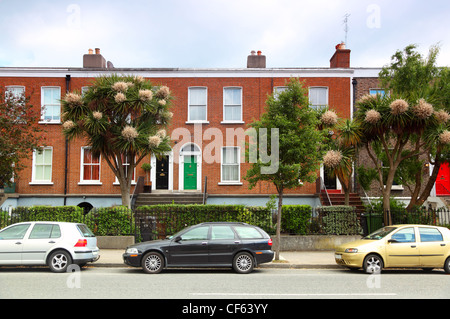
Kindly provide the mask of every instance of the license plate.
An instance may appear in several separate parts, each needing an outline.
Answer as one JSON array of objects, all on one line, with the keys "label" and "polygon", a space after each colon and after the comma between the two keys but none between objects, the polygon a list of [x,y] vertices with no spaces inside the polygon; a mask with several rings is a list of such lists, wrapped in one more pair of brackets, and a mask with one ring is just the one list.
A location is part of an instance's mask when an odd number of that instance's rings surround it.
[{"label": "license plate", "polygon": [[335,259],[342,259],[342,255],[338,254],[335,254]]}]

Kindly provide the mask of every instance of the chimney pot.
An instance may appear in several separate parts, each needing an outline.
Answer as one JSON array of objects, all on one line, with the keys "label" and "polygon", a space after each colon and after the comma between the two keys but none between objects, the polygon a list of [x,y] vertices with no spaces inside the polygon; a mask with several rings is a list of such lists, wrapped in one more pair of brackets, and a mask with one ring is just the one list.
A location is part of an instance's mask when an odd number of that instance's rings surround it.
[{"label": "chimney pot", "polygon": [[93,54],[93,49],[88,49],[88,54]]},{"label": "chimney pot", "polygon": [[351,50],[347,49],[346,50],[345,43],[343,42],[335,46],[336,50],[334,54],[330,60],[330,68],[350,68],[350,56]]},{"label": "chimney pot", "polygon": [[257,53],[253,50],[251,52],[252,57],[253,56]]},{"label": "chimney pot", "polygon": [[255,51],[253,49],[251,52],[251,55],[248,56],[247,61],[247,68],[266,68],[266,57],[264,54],[263,56],[261,51],[257,51],[257,55],[255,55]]},{"label": "chimney pot", "polygon": [[93,50],[89,48],[88,54],[84,54],[83,57],[83,68],[106,68],[107,64],[105,58],[100,54],[100,50],[99,48],[95,48],[95,54],[93,54]]}]

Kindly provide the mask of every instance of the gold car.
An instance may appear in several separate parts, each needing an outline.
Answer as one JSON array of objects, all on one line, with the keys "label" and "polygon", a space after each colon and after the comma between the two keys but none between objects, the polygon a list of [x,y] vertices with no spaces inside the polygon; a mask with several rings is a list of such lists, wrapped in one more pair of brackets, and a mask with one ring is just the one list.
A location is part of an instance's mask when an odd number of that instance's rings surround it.
[{"label": "gold car", "polygon": [[345,266],[351,269],[357,269],[362,267],[366,273],[379,273],[384,268],[388,268],[397,267],[402,268],[407,267],[422,268],[426,270],[430,270],[434,268],[444,268],[446,273],[450,273],[450,229],[443,227],[420,225],[393,225],[384,227],[365,237],[363,239],[341,245],[336,248],[335,255],[335,259],[337,264]]}]

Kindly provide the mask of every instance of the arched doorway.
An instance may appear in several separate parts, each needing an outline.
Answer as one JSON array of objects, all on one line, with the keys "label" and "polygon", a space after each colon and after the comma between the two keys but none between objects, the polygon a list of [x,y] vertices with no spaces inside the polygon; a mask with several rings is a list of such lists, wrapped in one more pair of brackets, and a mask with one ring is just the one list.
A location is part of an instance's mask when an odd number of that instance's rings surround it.
[{"label": "arched doorway", "polygon": [[77,205],[77,206],[83,209],[83,214],[86,215],[93,207],[93,205],[87,202],[83,202]]},{"label": "arched doorway", "polygon": [[202,160],[201,151],[199,147],[194,143],[187,143],[180,149],[179,160],[179,190],[201,190],[201,168]]}]

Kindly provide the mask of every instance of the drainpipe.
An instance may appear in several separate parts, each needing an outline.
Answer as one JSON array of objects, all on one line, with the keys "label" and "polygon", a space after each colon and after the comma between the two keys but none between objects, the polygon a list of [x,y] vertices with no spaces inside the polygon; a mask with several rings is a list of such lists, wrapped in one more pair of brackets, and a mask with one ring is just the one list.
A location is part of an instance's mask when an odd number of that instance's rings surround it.
[{"label": "drainpipe", "polygon": [[[352,80],[352,120],[354,117],[354,115],[356,111],[356,99],[357,81],[354,77]],[[354,175],[353,173],[354,178],[353,183],[353,191],[357,193],[359,193],[358,190],[359,186],[357,180],[358,178],[356,170],[354,169]],[[357,154],[356,158],[358,161],[358,155],[359,157],[358,151]],[[353,165],[355,169],[356,166],[354,162]]]},{"label": "drainpipe", "polygon": [[[66,198],[67,193],[68,175],[68,140],[66,137],[65,142],[65,160],[64,179],[64,206],[66,206],[66,205],[67,196]],[[66,75],[66,92],[67,94],[70,90],[70,83],[71,77],[70,75]]]}]

